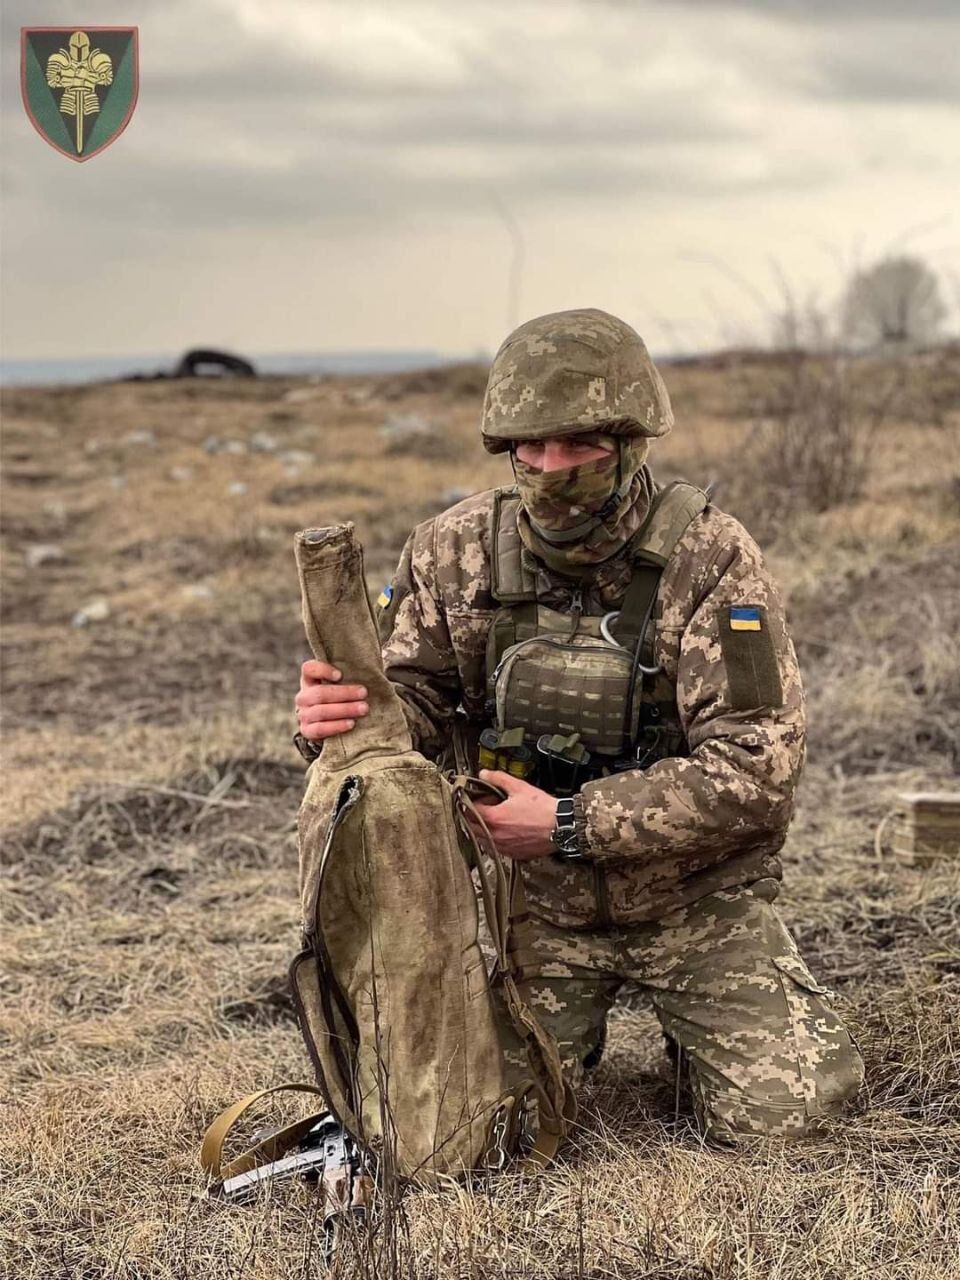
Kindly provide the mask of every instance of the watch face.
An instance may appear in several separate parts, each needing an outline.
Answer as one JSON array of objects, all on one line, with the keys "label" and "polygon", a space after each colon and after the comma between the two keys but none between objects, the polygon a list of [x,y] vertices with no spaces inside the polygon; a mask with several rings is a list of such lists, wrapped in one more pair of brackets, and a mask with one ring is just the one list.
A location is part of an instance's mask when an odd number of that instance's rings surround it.
[{"label": "watch face", "polygon": [[567,855],[574,855],[578,854],[577,832],[570,824],[556,827],[551,836],[551,840],[560,854]]}]

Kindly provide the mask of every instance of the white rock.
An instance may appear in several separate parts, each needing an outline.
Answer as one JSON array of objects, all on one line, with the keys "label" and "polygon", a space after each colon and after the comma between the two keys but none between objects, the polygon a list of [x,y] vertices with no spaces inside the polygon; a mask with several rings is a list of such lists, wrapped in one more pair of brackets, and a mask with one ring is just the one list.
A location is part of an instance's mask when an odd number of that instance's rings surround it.
[{"label": "white rock", "polygon": [[257,431],[249,438],[249,445],[252,450],[260,452],[274,452],[278,449],[279,442],[276,438],[266,431]]},{"label": "white rock", "polygon": [[126,477],[121,474],[115,474],[110,477],[110,484],[113,489],[118,491],[126,488],[127,482]]},{"label": "white rock", "polygon": [[218,436],[214,435],[210,435],[205,438],[202,447],[209,454],[214,454],[219,452],[222,447],[222,442]]},{"label": "white rock", "polygon": [[36,568],[45,564],[63,560],[64,556],[63,548],[55,544],[29,544],[24,551],[24,558],[28,568]]},{"label": "white rock", "polygon": [[83,627],[89,624],[104,621],[110,617],[111,611],[109,602],[104,598],[96,598],[85,605],[73,615],[72,622],[73,627]]},{"label": "white rock", "polygon": [[347,403],[355,405],[367,404],[373,397],[375,391],[370,387],[362,386],[347,388],[343,394],[343,398]]},{"label": "white rock", "polygon": [[209,585],[201,583],[184,585],[181,590],[181,594],[188,599],[203,600],[210,599],[214,596],[214,591]]},{"label": "white rock", "polygon": [[284,402],[293,404],[306,402],[314,398],[314,392],[308,388],[292,388],[286,391],[281,398]]},{"label": "white rock", "polygon": [[296,468],[303,466],[309,466],[315,462],[315,455],[311,452],[305,450],[295,449],[290,449],[282,452],[278,455],[279,459],[289,466]]},{"label": "white rock", "polygon": [[221,451],[227,454],[236,455],[242,455],[247,453],[247,444],[241,440],[231,439],[224,442],[222,446]]},{"label": "white rock", "polygon": [[230,483],[227,490],[229,496],[236,497],[243,497],[248,491],[248,487],[246,483],[238,481]]},{"label": "white rock", "polygon": [[171,479],[180,482],[186,482],[193,478],[194,473],[193,468],[186,466],[176,466],[171,468],[169,474]]},{"label": "white rock", "polygon": [[380,430],[381,437],[393,443],[407,441],[422,438],[429,435],[433,432],[433,425],[420,415],[411,413],[395,414],[388,415]]},{"label": "white rock", "polygon": [[123,438],[123,443],[130,445],[135,445],[154,446],[157,442],[157,438],[153,430],[141,429],[128,432]]}]

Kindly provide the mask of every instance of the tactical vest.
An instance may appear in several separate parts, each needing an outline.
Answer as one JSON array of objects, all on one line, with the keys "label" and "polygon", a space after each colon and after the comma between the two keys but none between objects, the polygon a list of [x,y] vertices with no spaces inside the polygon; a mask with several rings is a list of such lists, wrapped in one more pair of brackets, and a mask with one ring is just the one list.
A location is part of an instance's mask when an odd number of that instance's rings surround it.
[{"label": "tactical vest", "polygon": [[703,491],[685,482],[674,482],[657,492],[646,520],[626,548],[633,570],[620,610],[602,615],[584,614],[581,597],[574,588],[571,612],[562,614],[538,600],[536,563],[521,541],[516,521],[520,500],[516,489],[499,490],[494,501],[491,545],[492,593],[499,606],[489,632],[486,656],[488,718],[502,741],[524,744],[523,751],[550,754],[550,744],[575,743],[575,752],[589,753],[589,765],[576,783],[624,769],[645,768],[664,757],[688,754],[672,681],[656,665],[656,598],[662,572],[689,522],[703,511],[709,501]]}]

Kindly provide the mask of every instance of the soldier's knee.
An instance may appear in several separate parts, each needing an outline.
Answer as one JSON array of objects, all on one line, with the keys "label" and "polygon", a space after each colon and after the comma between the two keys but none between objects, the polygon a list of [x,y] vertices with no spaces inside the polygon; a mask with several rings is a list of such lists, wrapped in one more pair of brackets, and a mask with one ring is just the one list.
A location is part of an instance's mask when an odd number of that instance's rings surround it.
[{"label": "soldier's knee", "polygon": [[696,1112],[706,1139],[724,1145],[736,1144],[746,1138],[768,1137],[799,1138],[816,1133],[829,1118],[838,1116],[857,1095],[863,1080],[863,1062],[852,1042],[846,1052],[833,1054],[829,1070],[810,1073],[799,1071],[794,1082],[783,1081],[783,1089],[754,1091],[715,1087],[697,1078],[694,1070],[692,1084]]}]

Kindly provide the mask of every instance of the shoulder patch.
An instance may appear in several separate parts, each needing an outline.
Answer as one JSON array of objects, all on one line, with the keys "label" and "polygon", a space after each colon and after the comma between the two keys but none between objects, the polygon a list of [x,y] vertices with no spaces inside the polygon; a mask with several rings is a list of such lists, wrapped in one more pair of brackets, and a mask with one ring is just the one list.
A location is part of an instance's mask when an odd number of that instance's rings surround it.
[{"label": "shoulder patch", "polygon": [[377,599],[377,605],[381,608],[386,608],[390,603],[392,599],[394,591],[393,586],[388,583],[383,589]]},{"label": "shoulder patch", "polygon": [[729,699],[732,709],[738,711],[780,707],[783,697],[778,657],[768,625],[764,606],[728,606],[722,609],[720,619],[720,642],[729,688]]}]

